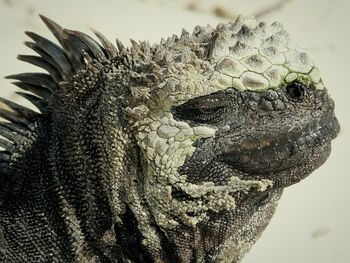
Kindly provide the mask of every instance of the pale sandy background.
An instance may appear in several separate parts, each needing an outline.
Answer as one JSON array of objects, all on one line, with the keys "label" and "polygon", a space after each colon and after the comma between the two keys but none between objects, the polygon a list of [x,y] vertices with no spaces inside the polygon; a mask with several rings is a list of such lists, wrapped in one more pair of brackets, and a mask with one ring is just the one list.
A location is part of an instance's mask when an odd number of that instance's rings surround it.
[{"label": "pale sandy background", "polygon": [[286,28],[291,34],[295,42],[308,49],[323,74],[323,78],[336,103],[336,112],[342,126],[342,131],[333,145],[333,152],[326,164],[319,169],[310,177],[301,183],[286,189],[277,212],[271,223],[261,238],[242,263],[310,263],[350,263],[350,213],[349,209],[350,193],[350,142],[349,131],[350,87],[349,83],[350,73],[350,37],[350,0],[281,0],[191,1],[159,0],[139,1],[135,0],[123,1],[104,0],[100,1],[47,1],[1,0],[0,5],[0,91],[2,96],[18,100],[13,94],[14,88],[3,76],[14,73],[35,70],[29,65],[15,60],[17,53],[30,54],[29,50],[23,46],[22,42],[29,39],[23,34],[23,30],[30,30],[51,37],[48,31],[41,22],[36,14],[41,13],[52,18],[66,27],[88,32],[90,27],[96,28],[112,40],[117,36],[127,45],[129,37],[138,40],[146,39],[156,43],[160,38],[180,33],[183,27],[190,30],[197,24],[209,24],[214,25],[240,13],[247,16],[256,15],[260,18],[271,22],[275,20],[283,22]]}]

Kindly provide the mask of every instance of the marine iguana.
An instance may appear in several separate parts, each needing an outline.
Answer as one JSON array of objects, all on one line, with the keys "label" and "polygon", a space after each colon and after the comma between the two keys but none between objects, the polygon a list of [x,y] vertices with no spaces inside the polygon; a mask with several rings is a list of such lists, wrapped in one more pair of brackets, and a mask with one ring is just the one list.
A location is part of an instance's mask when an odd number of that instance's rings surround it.
[{"label": "marine iguana", "polygon": [[196,26],[192,34],[183,29],[180,37],[175,35],[156,44],[131,40],[132,47],[125,47],[118,39],[116,47],[99,32],[94,31],[99,42],[84,33],[65,29],[46,17],[40,16],[61,45],[56,44],[32,32],[25,32],[33,41],[24,43],[40,56],[19,55],[19,59],[41,67],[49,73],[26,73],[9,76],[17,86],[25,91],[18,93],[34,104],[37,110],[32,110],[5,99],[0,99],[9,109],[0,109],[0,116],[7,121],[1,122],[0,185],[0,262],[239,262],[269,223],[284,188],[300,181],[325,162],[331,150],[331,141],[339,132],[339,125],[334,114],[334,103],[329,96],[321,79],[319,71],[307,54],[294,45],[280,23],[269,24],[239,17],[236,21],[219,25],[215,28]]}]

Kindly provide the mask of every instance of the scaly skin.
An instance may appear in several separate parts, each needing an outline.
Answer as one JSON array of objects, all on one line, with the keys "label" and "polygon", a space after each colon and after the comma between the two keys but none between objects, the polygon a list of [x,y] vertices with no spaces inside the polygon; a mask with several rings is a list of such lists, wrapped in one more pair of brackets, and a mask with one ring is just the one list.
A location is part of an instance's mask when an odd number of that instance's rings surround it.
[{"label": "scaly skin", "polygon": [[99,33],[95,32],[104,47],[83,33],[64,29],[47,18],[41,17],[61,44],[62,48],[33,33],[27,33],[35,42],[26,44],[42,57],[18,56],[23,60],[46,69],[50,75],[37,74],[15,75],[8,77],[20,81],[15,85],[36,95],[21,94],[39,108],[39,113],[2,99],[13,111],[0,110],[0,116],[9,121],[1,124],[0,134],[7,139],[0,141],[5,150],[1,153],[0,202],[1,242],[0,259],[4,262],[239,262],[262,233],[272,216],[284,188],[301,180],[325,162],[330,152],[330,142],[339,132],[339,125],[334,115],[334,104],[328,95],[317,68],[305,53],[291,43],[288,35],[279,23],[269,25],[240,17],[234,22],[211,27],[196,27],[191,35],[183,30],[181,37],[174,36],[156,45],[132,41],[132,47],[126,48],[117,40],[118,50]]}]

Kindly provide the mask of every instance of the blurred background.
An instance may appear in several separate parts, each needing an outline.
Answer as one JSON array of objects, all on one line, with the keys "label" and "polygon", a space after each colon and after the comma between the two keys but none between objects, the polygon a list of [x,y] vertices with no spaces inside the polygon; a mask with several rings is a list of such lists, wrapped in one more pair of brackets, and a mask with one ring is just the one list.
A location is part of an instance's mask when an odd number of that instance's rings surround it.
[{"label": "blurred background", "polygon": [[16,60],[16,54],[31,54],[22,42],[29,39],[22,33],[26,30],[33,31],[49,38],[54,39],[38,17],[39,13],[46,15],[67,28],[75,29],[89,33],[91,27],[95,28],[112,40],[118,37],[125,45],[129,45],[129,38],[140,40],[148,39],[151,43],[173,34],[180,34],[182,27],[190,31],[196,25],[211,25],[232,20],[239,14],[256,17],[267,22],[280,21],[292,36],[293,40],[308,51],[320,69],[325,83],[336,103],[336,112],[342,127],[339,137],[333,143],[333,152],[326,163],[301,183],[286,189],[276,213],[262,237],[243,261],[243,263],[267,262],[272,263],[307,263],[311,262],[326,263],[350,263],[350,138],[349,133],[350,115],[350,40],[349,36],[350,14],[350,0],[228,0],[216,1],[204,0],[200,1],[190,0],[99,0],[52,1],[42,0],[0,0],[0,26],[1,38],[0,61],[0,96],[25,103],[14,95],[15,87],[2,77],[10,74],[38,70],[30,65]]}]

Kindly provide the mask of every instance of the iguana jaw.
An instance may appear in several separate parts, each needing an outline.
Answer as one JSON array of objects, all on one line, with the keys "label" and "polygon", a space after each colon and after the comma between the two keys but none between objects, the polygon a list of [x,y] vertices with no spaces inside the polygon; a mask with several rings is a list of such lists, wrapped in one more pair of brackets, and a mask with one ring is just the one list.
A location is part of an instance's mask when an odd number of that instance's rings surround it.
[{"label": "iguana jaw", "polygon": [[[293,133],[281,132],[278,134],[259,135],[248,136],[237,142],[236,146],[231,147],[219,157],[221,161],[229,165],[232,169],[240,171],[245,174],[244,178],[250,179],[254,178],[265,179],[269,179],[274,181],[274,187],[285,187],[298,182],[309,175],[313,171],[324,163],[328,157],[331,149],[331,140],[335,138],[339,132],[339,124],[332,111],[321,124],[320,122],[314,129],[306,127],[298,133],[294,134]],[[258,139],[250,139],[254,137]]]}]

